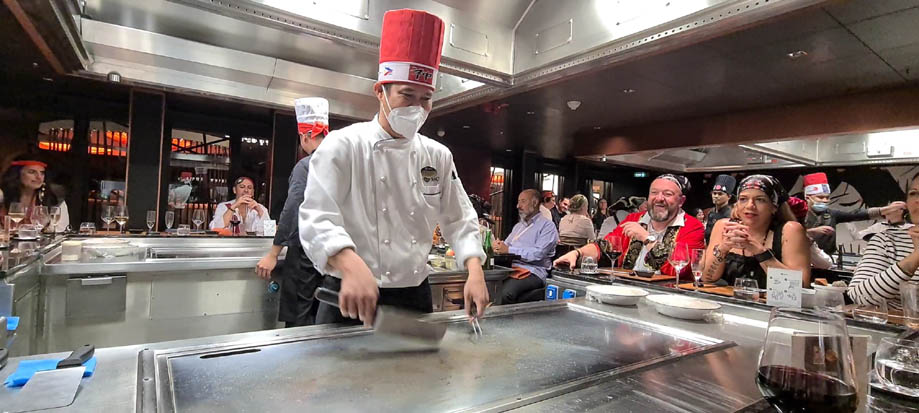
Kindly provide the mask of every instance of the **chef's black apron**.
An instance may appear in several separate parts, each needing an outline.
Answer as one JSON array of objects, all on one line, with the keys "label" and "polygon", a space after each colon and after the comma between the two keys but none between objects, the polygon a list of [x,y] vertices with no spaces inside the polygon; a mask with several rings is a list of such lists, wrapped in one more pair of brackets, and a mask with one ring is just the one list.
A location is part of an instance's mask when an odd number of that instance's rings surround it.
[{"label": "chef's black apron", "polygon": [[298,245],[293,252],[289,247],[280,276],[281,280],[279,314],[277,319],[286,323],[286,327],[296,327],[316,324],[316,317],[319,302],[313,298],[315,291],[322,281],[323,276],[315,269],[312,263]]},{"label": "chef's black apron", "polygon": [[[432,294],[428,279],[426,278],[418,287],[392,288],[379,288],[379,294],[378,305],[388,305],[422,313],[429,313],[433,312]],[[339,308],[325,303],[320,302],[316,319],[316,324],[325,324],[334,323],[352,325],[362,324],[361,320],[347,318],[342,316]],[[333,291],[340,291],[341,285],[341,279],[331,276],[325,276],[321,283],[323,287]]]}]

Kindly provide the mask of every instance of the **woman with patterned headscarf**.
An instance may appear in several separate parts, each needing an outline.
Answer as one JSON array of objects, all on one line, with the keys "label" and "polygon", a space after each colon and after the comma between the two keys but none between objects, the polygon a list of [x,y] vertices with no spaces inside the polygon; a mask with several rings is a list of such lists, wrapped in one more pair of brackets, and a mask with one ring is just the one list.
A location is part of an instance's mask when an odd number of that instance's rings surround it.
[{"label": "woman with patterned headscarf", "polygon": [[751,175],[742,180],[737,189],[737,201],[732,212],[732,218],[719,220],[713,228],[711,239],[704,258],[703,281],[710,284],[723,279],[731,286],[735,279],[744,277],[756,279],[760,287],[766,287],[766,270],[770,267],[803,271],[803,286],[810,285],[810,255],[808,241],[804,228],[795,218],[787,202],[788,194],[778,180],[768,175]]}]

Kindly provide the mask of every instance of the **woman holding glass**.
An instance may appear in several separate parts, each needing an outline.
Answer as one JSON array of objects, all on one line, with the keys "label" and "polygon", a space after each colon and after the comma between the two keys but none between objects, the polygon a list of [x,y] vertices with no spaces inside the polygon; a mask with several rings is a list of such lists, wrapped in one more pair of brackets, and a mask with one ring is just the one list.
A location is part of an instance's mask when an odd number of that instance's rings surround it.
[{"label": "woman holding glass", "polygon": [[63,232],[69,224],[69,216],[67,206],[63,200],[59,200],[56,194],[48,188],[45,179],[47,164],[29,156],[24,156],[12,162],[0,180],[0,198],[2,202],[0,206],[0,217],[11,216],[14,226],[22,223],[39,224],[48,232]]},{"label": "woman holding glass", "polygon": [[787,203],[788,195],[778,180],[768,175],[752,175],[743,179],[737,189],[737,200],[730,219],[720,219],[714,226],[711,239],[703,261],[702,280],[709,284],[722,280],[733,286],[735,279],[747,277],[755,279],[761,289],[766,286],[766,272],[769,267],[798,270],[803,272],[803,286],[810,285],[810,258],[808,240],[803,226],[796,221]]},{"label": "woman holding glass", "polygon": [[269,219],[267,208],[266,208],[254,200],[255,186],[254,180],[248,177],[240,177],[234,181],[233,192],[236,196],[236,199],[218,204],[213,218],[208,227],[213,230],[229,228],[235,217],[240,223],[241,227],[241,231],[258,233],[262,232],[263,225],[263,221]]}]

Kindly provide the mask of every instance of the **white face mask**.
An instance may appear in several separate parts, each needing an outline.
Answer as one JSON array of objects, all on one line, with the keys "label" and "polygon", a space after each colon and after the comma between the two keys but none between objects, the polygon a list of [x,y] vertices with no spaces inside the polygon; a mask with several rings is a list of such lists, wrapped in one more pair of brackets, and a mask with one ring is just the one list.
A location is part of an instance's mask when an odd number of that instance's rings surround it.
[{"label": "white face mask", "polygon": [[420,129],[426,120],[428,113],[420,106],[414,106],[402,107],[391,109],[391,105],[388,101],[388,92],[384,87],[384,99],[386,103],[390,108],[390,112],[387,115],[387,119],[393,131],[402,136],[411,139]]}]

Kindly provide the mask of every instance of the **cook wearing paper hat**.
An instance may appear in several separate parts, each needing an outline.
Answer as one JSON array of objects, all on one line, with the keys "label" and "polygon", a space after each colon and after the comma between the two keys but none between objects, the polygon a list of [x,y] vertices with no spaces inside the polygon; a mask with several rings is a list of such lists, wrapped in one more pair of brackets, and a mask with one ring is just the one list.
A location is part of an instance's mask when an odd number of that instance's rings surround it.
[{"label": "cook wearing paper hat", "polygon": [[826,173],[819,172],[810,174],[804,176],[804,192],[808,207],[808,211],[805,220],[808,236],[813,239],[820,249],[831,255],[835,254],[837,250],[835,229],[837,225],[842,223],[875,219],[892,212],[905,209],[905,203],[901,201],[895,202],[885,207],[864,209],[853,211],[845,211],[829,208],[831,190]]},{"label": "cook wearing paper hat", "polygon": [[320,303],[316,323],[353,322],[355,318],[372,325],[378,302],[421,312],[432,312],[431,290],[427,280],[428,271],[427,260],[435,224],[439,224],[455,253],[457,265],[469,273],[464,291],[465,309],[477,308],[480,316],[489,301],[481,265],[485,257],[479,234],[477,217],[455,169],[452,154],[445,146],[418,133],[430,111],[439,67],[444,34],[444,21],[425,11],[402,9],[384,13],[380,44],[379,77],[373,89],[379,103],[378,115],[372,120],[333,131],[311,157],[306,197],[300,208],[299,222],[301,245],[318,270],[328,275],[321,286],[339,292],[339,309]]}]

